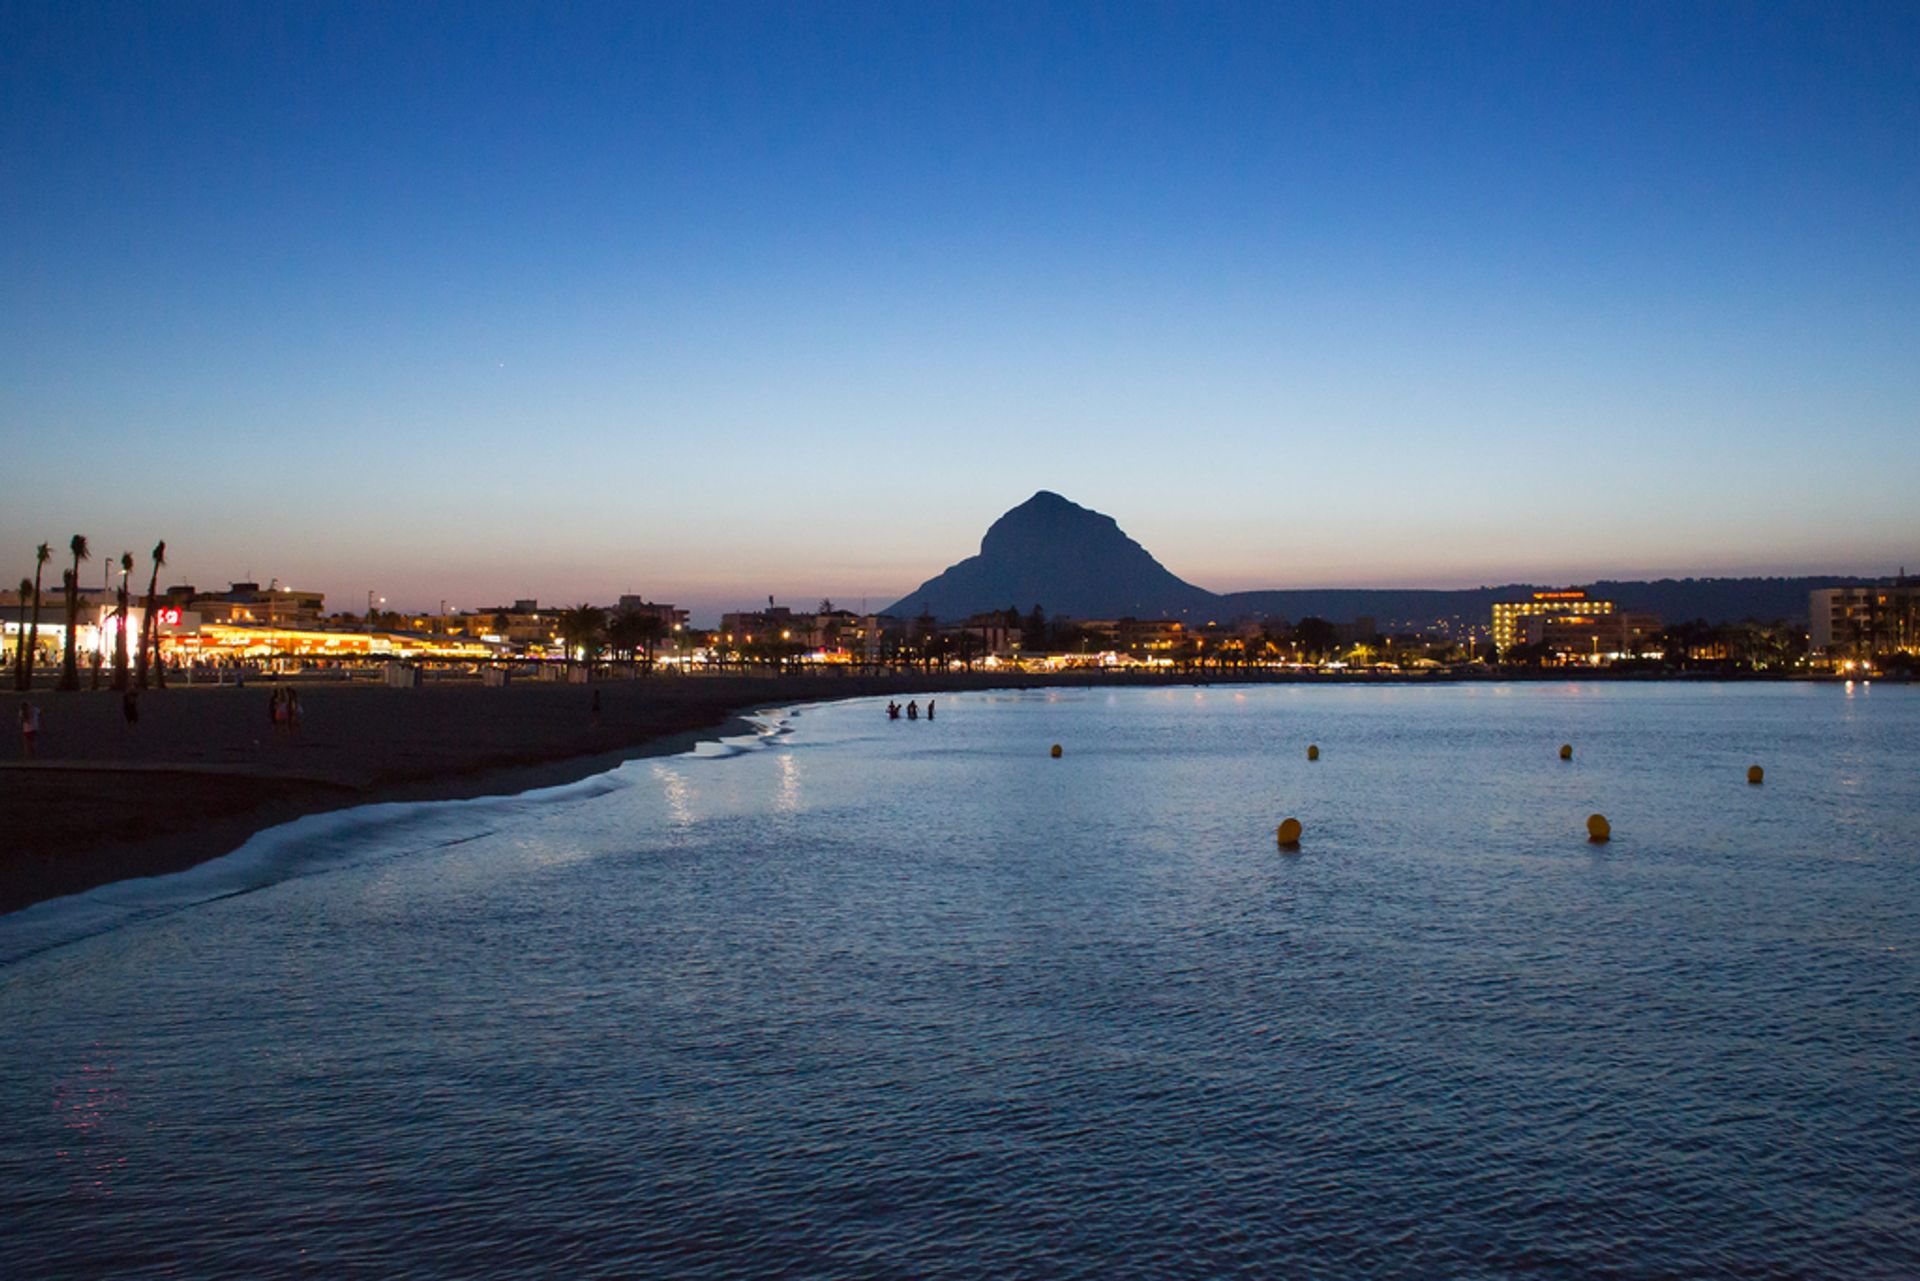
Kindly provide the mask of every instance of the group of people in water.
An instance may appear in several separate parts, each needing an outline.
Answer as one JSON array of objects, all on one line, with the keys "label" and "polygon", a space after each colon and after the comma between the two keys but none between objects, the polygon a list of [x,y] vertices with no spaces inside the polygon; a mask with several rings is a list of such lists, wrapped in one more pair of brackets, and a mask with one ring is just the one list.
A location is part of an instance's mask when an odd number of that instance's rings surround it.
[{"label": "group of people in water", "polygon": [[[897,720],[901,718],[903,709],[895,702],[890,700],[887,706],[887,715],[890,720]],[[910,701],[904,709],[907,720],[917,720],[920,716],[918,705],[916,701]],[[935,717],[935,700],[929,699],[926,708],[926,718],[930,721]]]}]

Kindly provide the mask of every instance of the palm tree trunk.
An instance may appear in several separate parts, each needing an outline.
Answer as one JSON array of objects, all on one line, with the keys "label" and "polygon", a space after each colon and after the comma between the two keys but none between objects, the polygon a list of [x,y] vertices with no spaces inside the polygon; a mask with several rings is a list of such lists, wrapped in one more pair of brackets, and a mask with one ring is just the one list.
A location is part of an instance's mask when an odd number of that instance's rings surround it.
[{"label": "palm tree trunk", "polygon": [[128,661],[129,657],[126,634],[126,628],[129,611],[129,594],[124,573],[118,590],[114,627],[115,639],[113,689],[123,691],[127,688],[129,679]]},{"label": "palm tree trunk", "polygon": [[90,677],[90,689],[97,691],[100,687],[104,655],[102,642],[104,638],[99,635],[99,629],[96,625],[96,639],[90,655],[91,672]]},{"label": "palm tree trunk", "polygon": [[[25,630],[21,629],[12,660],[13,672],[13,680],[16,691],[25,691],[25,664],[27,649]],[[20,580],[19,589],[20,620],[24,621],[27,605],[31,592],[31,581],[24,577]]]},{"label": "palm tree trunk", "polygon": [[28,639],[28,646],[24,657],[21,688],[25,690],[31,687],[34,663],[37,656],[37,636],[42,603],[41,578],[44,558],[36,567],[33,591],[32,619]]},{"label": "palm tree trunk", "polygon": [[155,637],[155,602],[159,564],[157,560],[153,567],[148,590],[146,594],[137,664],[136,685],[143,690],[148,688],[152,659],[152,649]]},{"label": "palm tree trunk", "polygon": [[[26,690],[26,660],[28,652],[27,636],[24,628],[19,631],[19,639],[12,659],[14,687],[18,691]],[[23,576],[19,583],[20,619],[24,621],[32,588],[31,581]]]},{"label": "palm tree trunk", "polygon": [[76,556],[73,569],[63,572],[63,582],[65,589],[65,626],[61,673],[58,689],[74,693],[79,687],[77,660],[75,648],[78,613],[79,580],[78,571],[78,560]]}]

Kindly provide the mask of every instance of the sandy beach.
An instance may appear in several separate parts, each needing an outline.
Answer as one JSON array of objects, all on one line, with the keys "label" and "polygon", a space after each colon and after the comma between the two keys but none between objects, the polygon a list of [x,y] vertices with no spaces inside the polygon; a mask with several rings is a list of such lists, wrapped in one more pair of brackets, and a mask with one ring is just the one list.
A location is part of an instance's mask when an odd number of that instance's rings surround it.
[{"label": "sandy beach", "polygon": [[[44,717],[37,757],[24,761],[16,733],[0,766],[0,913],[116,880],[177,871],[234,849],[255,832],[307,813],[378,801],[432,799],[510,793],[588,776],[634,756],[682,751],[751,709],[812,700],[1052,682],[1045,678],[940,673],[881,677],[749,676],[608,680],[589,687],[532,681],[499,689],[452,681],[406,690],[365,683],[297,683],[303,716],[297,736],[276,728],[269,715],[271,685],[176,687],[142,696],[138,725],[126,726],[119,694],[34,692]],[[600,713],[592,713],[593,689],[600,691]]]}]

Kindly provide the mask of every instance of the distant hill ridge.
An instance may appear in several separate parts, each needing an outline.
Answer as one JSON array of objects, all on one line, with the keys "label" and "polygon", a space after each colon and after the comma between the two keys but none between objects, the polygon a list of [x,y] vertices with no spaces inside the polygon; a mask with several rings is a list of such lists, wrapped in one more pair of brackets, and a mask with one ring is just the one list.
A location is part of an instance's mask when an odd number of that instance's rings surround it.
[{"label": "distant hill ridge", "polygon": [[[1426,624],[1447,619],[1482,622],[1497,600],[1524,599],[1529,592],[1559,589],[1567,584],[1515,584],[1459,590],[1326,588],[1215,593],[1181,580],[1120,529],[1114,519],[1044,489],[993,522],[982,541],[980,553],[955,564],[887,608],[889,614],[911,617],[926,613],[948,620],[1009,606],[1024,611],[1038,604],[1051,614],[1083,618],[1184,618],[1199,621],[1254,617],[1297,619],[1313,616],[1340,623],[1371,616],[1383,628]],[[1606,580],[1577,585],[1625,610],[1654,612],[1671,621],[1806,620],[1809,591],[1822,587],[1863,585],[1877,580],[1850,576]]]},{"label": "distant hill ridge", "polygon": [[1451,618],[1484,623],[1494,602],[1524,599],[1532,592],[1580,588],[1624,611],[1656,613],[1669,622],[1703,619],[1716,624],[1746,620],[1806,622],[1809,592],[1818,588],[1865,585],[1879,580],[1854,576],[1832,576],[1605,580],[1587,583],[1521,584],[1453,590],[1417,589],[1310,589],[1237,592],[1222,596],[1220,608],[1229,617],[1282,617],[1292,620],[1316,615],[1339,623],[1372,616],[1383,629],[1396,624],[1421,624]]}]

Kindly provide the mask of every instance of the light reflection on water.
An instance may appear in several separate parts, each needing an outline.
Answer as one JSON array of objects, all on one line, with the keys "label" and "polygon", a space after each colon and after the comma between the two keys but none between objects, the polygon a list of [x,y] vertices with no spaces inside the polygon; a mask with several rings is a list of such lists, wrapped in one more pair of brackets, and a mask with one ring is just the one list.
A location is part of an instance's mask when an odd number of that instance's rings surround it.
[{"label": "light reflection on water", "polygon": [[[321,825],[256,864],[286,878],[207,902],[152,884],[171,910],[0,967],[0,1275],[420,1274],[1180,1275],[1915,1276],[1920,1261],[1920,695],[1903,687],[1531,686],[1365,689],[1231,688],[942,695],[937,722],[888,723],[876,702],[807,709],[786,734],[627,767],[600,784],[538,798]],[[1308,825],[1300,854],[1281,857],[1272,827],[1286,813]],[[1613,818],[1612,844],[1587,845],[1581,823],[1595,809]]]},{"label": "light reflection on water", "polygon": [[52,1105],[60,1135],[53,1155],[64,1169],[69,1193],[81,1198],[110,1196],[128,1160],[110,1127],[121,1110],[121,1099],[109,1048],[96,1044],[71,1068],[57,1077],[52,1086]]}]

